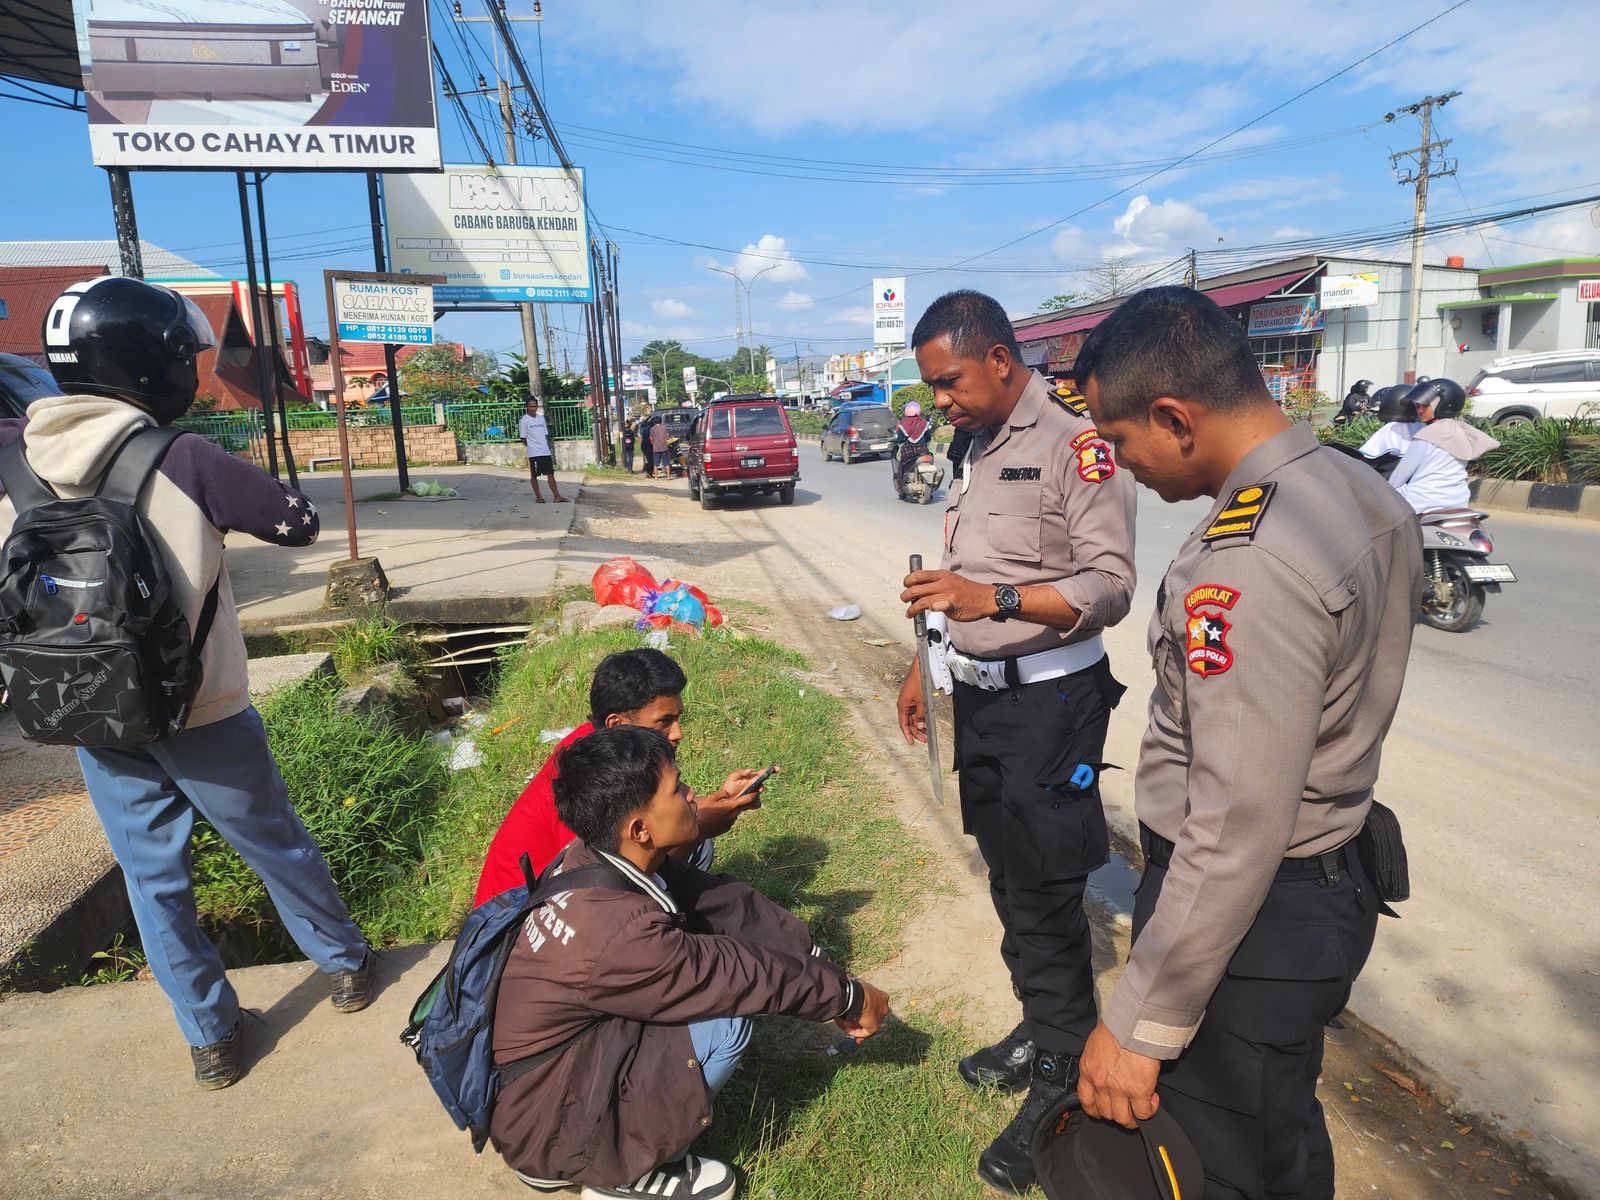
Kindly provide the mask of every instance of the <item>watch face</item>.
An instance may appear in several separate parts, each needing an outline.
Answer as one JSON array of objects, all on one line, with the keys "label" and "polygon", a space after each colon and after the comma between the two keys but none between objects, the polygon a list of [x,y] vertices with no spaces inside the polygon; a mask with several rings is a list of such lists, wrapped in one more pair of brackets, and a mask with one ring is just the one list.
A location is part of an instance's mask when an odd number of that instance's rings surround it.
[{"label": "watch face", "polygon": [[1010,586],[1002,585],[997,590],[997,604],[1002,611],[1012,612],[1020,608],[1020,595],[1016,588]]}]

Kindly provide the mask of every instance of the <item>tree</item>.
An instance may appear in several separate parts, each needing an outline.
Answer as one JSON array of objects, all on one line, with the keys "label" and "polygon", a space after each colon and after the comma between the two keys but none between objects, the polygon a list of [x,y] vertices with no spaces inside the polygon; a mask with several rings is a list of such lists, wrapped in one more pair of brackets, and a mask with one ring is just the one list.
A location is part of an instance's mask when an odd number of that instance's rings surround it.
[{"label": "tree", "polygon": [[1073,292],[1063,292],[1050,297],[1041,302],[1036,311],[1045,312],[1058,311],[1070,308],[1080,303],[1081,297],[1079,293]]},{"label": "tree", "polygon": [[1094,289],[1094,300],[1104,300],[1124,296],[1132,291],[1143,274],[1131,258],[1124,256],[1108,256],[1099,264],[1083,272]]},{"label": "tree", "polygon": [[494,353],[474,352],[453,343],[442,343],[422,350],[399,367],[403,400],[418,403],[448,403],[485,398],[484,391],[499,374],[499,364]]}]

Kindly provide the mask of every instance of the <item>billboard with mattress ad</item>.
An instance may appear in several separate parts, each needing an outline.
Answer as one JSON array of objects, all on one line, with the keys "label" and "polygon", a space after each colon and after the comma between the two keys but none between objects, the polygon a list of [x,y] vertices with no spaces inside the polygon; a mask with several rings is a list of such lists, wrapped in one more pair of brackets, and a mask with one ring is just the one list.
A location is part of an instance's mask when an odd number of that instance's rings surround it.
[{"label": "billboard with mattress ad", "polygon": [[435,171],[440,164],[426,0],[73,0],[94,163],[108,168]]}]

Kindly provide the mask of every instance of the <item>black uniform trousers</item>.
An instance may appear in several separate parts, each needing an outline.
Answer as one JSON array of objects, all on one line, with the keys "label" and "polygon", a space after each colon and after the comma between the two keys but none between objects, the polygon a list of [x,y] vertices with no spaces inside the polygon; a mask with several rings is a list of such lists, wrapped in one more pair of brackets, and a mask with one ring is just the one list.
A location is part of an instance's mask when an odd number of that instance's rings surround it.
[{"label": "black uniform trousers", "polygon": [[[1352,842],[1322,859],[1285,859],[1258,914],[1231,959],[1192,1042],[1177,1059],[1163,1064],[1158,1091],[1163,1107],[1172,1113],[1194,1144],[1206,1170],[1205,1200],[1334,1200],[1333,1154],[1316,1088],[1322,1065],[1325,1026],[1342,1011],[1374,941],[1379,901]],[[1145,830],[1146,869],[1137,892],[1133,928],[1135,942],[1153,912],[1167,873],[1166,857]]]},{"label": "black uniform trousers", "polygon": [[[1040,1050],[1078,1056],[1097,1021],[1089,925],[1082,906],[1087,874],[1108,862],[1108,836],[1097,779],[1110,715],[1125,689],[1112,677],[1107,659],[1075,674],[992,693],[960,682],[954,685],[955,757],[964,830],[976,840],[988,870],[992,899],[1003,929],[1001,949],[1030,1034]],[[1081,763],[1093,767],[1097,780],[1081,790],[1072,781]]]}]

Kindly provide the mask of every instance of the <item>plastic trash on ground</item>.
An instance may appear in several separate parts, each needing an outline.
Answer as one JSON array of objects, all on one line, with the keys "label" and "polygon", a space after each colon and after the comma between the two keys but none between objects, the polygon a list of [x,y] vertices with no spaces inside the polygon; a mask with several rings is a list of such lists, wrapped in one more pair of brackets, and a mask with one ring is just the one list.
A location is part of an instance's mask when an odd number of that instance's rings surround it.
[{"label": "plastic trash on ground", "polygon": [[619,555],[598,567],[591,581],[595,600],[600,606],[621,605],[633,608],[641,612],[638,629],[662,631],[675,630],[698,634],[707,626],[718,627],[725,623],[725,616],[710,600],[708,594],[695,584],[673,578],[657,582],[648,570],[632,558]]},{"label": "plastic trash on ground", "polygon": [[548,729],[541,730],[539,740],[541,744],[559,742],[571,734],[576,727],[567,727],[569,728],[552,730]]},{"label": "plastic trash on ground", "polygon": [[483,754],[472,740],[463,740],[454,745],[447,767],[452,771],[461,771],[473,769],[483,763]]},{"label": "plastic trash on ground", "polygon": [[646,599],[661,587],[649,572],[630,557],[618,556],[598,567],[591,582],[596,603],[603,607],[616,604],[643,610]]},{"label": "plastic trash on ground", "polygon": [[832,619],[840,621],[851,621],[861,618],[861,609],[856,604],[847,604],[831,610],[828,615]]}]

